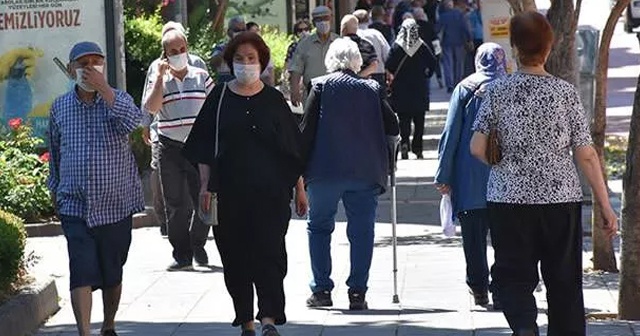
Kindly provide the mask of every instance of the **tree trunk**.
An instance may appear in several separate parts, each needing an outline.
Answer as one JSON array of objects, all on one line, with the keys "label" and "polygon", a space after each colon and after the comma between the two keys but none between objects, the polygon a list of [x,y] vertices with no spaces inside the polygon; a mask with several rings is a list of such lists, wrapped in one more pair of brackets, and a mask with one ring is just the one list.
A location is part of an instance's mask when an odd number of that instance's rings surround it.
[{"label": "tree trunk", "polygon": [[622,248],[621,269],[618,310],[620,320],[640,320],[640,76],[635,92],[626,159],[626,168],[623,179],[622,222]]},{"label": "tree trunk", "polygon": [[[629,3],[629,0],[618,0],[612,9],[605,26],[602,32],[598,55],[598,61],[596,67],[596,85],[595,89],[596,93],[594,111],[594,119],[592,127],[592,135],[595,149],[598,154],[605,182],[607,181],[605,167],[604,148],[606,125],[607,76],[609,63],[609,48],[616,24],[622,13]],[[618,272],[612,240],[607,238],[604,233],[600,228],[603,225],[601,213],[601,206],[595,202],[593,204],[593,223],[592,230],[593,252],[593,263],[594,269],[612,272]]]},{"label": "tree trunk", "polygon": [[537,7],[535,1],[536,0],[507,0],[511,7],[515,15],[516,14],[525,11],[537,11]]},{"label": "tree trunk", "polygon": [[[551,53],[546,65],[546,69],[552,74],[573,84],[577,87],[578,83],[577,54],[575,43],[576,28],[577,24],[574,22],[575,14],[573,1],[556,0],[551,2],[551,6],[547,13],[547,17],[553,29],[555,35],[555,39]],[[571,17],[571,20],[566,19]]]},{"label": "tree trunk", "polygon": [[228,7],[228,0],[210,0],[209,3],[212,31],[217,32],[221,32],[224,28],[224,20],[226,11]]}]

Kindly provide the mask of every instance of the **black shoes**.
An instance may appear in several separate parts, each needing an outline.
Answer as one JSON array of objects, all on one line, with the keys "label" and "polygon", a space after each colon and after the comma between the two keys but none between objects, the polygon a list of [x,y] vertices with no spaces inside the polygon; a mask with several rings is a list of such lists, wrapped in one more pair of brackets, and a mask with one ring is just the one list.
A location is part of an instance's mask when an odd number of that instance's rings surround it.
[{"label": "black shoes", "polygon": [[493,306],[492,304],[492,309],[495,311],[502,311],[503,309],[501,302],[499,300],[495,294],[492,295]]},{"label": "black shoes", "polygon": [[329,307],[333,306],[333,304],[330,291],[322,291],[320,292],[314,293],[307,299],[306,303],[307,307],[313,308],[318,307]]},{"label": "black shoes", "polygon": [[255,330],[242,330],[241,335],[242,336],[256,336],[256,334]]},{"label": "black shoes", "polygon": [[173,272],[174,271],[188,271],[193,270],[193,266],[191,262],[180,262],[174,261],[169,267],[168,265],[167,271]]},{"label": "black shoes", "polygon": [[363,293],[356,292],[353,292],[349,293],[349,303],[350,301],[349,309],[352,310],[357,311],[366,310],[368,309],[368,305],[365,299],[365,294]]},{"label": "black shoes", "polygon": [[203,267],[205,267],[209,265],[208,254],[207,256],[206,250],[202,247],[198,248],[194,248],[194,259],[197,265]]},{"label": "black shoes", "polygon": [[488,291],[478,291],[470,290],[470,294],[473,296],[474,300],[474,304],[478,306],[487,306],[489,303]]},{"label": "black shoes", "polygon": [[108,330],[106,330],[102,331],[101,335],[104,336],[118,336],[116,332],[112,329]]},{"label": "black shoes", "polygon": [[409,156],[408,157],[409,150],[408,145],[404,144],[402,145],[401,146],[401,159],[404,160],[408,160]]},{"label": "black shoes", "polygon": [[280,336],[279,332],[277,330],[274,325],[268,324],[267,324],[262,327],[262,336]]}]

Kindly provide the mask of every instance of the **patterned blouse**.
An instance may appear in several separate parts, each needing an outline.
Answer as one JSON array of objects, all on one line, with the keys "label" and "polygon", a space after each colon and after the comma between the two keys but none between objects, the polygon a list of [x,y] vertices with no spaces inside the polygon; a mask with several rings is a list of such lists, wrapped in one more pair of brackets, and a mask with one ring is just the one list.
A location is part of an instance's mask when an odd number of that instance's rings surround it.
[{"label": "patterned blouse", "polygon": [[487,192],[487,201],[500,203],[541,204],[580,202],[582,198],[581,186],[576,167],[572,159],[571,150],[581,146],[591,145],[592,141],[582,105],[576,87],[556,77],[516,73],[497,83],[490,89],[483,101],[472,130],[485,134],[497,126],[503,159],[491,170]]}]

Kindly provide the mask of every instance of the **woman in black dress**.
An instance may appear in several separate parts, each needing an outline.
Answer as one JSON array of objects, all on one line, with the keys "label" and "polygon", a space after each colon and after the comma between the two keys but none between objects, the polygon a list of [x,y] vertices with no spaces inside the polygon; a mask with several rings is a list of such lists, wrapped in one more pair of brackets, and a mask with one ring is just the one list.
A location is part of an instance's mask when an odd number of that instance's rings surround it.
[{"label": "woman in black dress", "polygon": [[[193,162],[198,164],[201,182],[201,208],[205,212],[214,191],[218,198],[218,225],[214,227],[214,235],[223,264],[226,287],[233,301],[236,315],[232,325],[241,327],[243,336],[255,336],[254,319],[261,320],[263,336],[279,336],[275,326],[286,322],[283,281],[287,271],[287,258],[285,246],[285,236],[291,215],[289,206],[295,186],[298,215],[304,215],[306,211],[306,197],[300,179],[303,165],[298,148],[300,132],[294,117],[281,93],[259,80],[260,74],[266,67],[269,59],[269,49],[258,34],[245,32],[233,38],[225,50],[224,59],[236,78],[225,85],[220,85],[211,92],[198,116],[184,149],[185,155]],[[254,284],[257,292],[259,313],[254,317],[253,308]],[[218,157],[214,155],[218,140]]]},{"label": "woman in black dress", "polygon": [[[408,154],[411,149],[418,159],[423,159],[423,141],[422,141],[426,111],[429,110],[429,98],[428,81],[435,69],[437,62],[430,42],[423,41],[419,34],[419,27],[414,19],[406,19],[402,24],[397,39],[392,47],[386,63],[386,68],[392,75],[390,102],[394,110],[398,115],[400,123],[401,143],[401,151],[402,159],[408,159]],[[411,142],[410,140],[412,122],[414,126],[413,138]]]}]

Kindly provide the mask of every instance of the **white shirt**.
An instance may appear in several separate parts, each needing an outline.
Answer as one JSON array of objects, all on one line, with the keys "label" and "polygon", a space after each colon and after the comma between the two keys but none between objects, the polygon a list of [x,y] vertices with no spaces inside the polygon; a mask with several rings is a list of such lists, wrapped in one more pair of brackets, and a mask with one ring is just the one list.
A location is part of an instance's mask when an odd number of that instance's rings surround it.
[{"label": "white shirt", "polygon": [[379,60],[375,74],[385,74],[385,64],[388,58],[390,50],[390,46],[382,34],[378,30],[374,29],[367,28],[367,29],[357,29],[357,35],[361,38],[372,44],[376,53],[378,60]]}]

